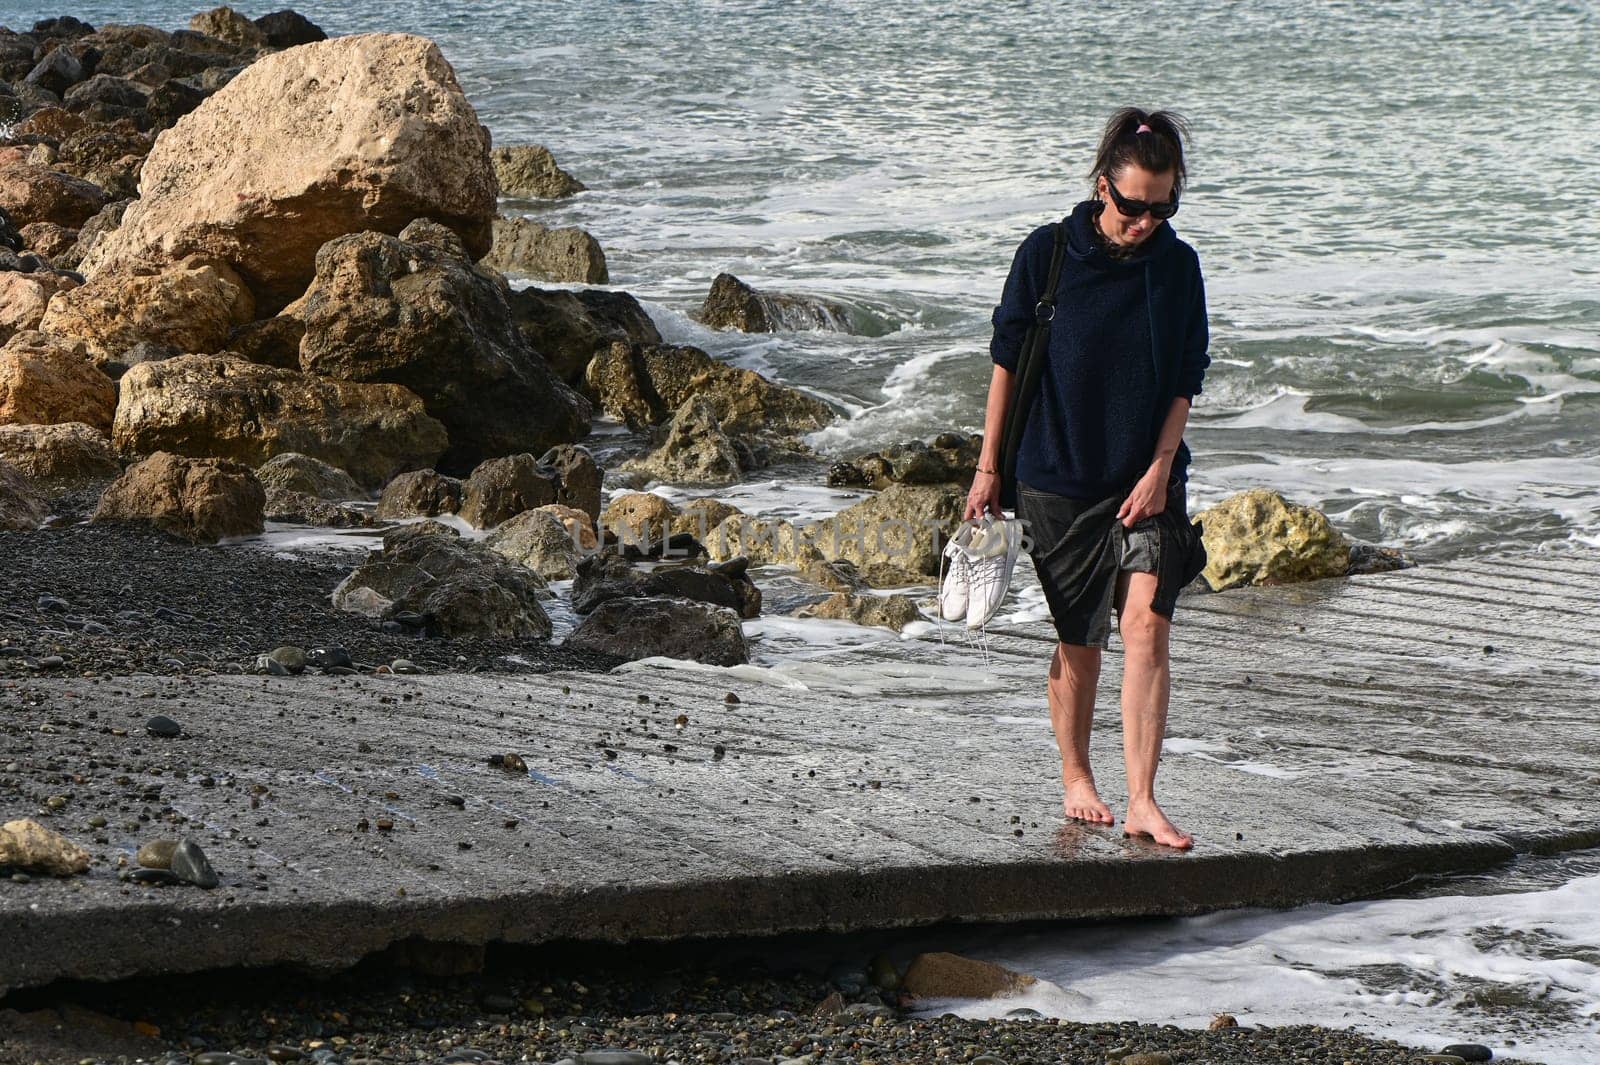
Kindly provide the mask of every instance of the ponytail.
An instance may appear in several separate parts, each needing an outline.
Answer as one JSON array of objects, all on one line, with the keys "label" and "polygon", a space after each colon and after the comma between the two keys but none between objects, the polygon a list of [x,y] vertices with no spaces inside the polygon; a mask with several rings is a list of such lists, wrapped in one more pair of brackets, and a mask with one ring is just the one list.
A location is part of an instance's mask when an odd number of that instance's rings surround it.
[{"label": "ponytail", "polygon": [[1089,178],[1093,184],[1102,176],[1113,178],[1131,164],[1156,174],[1171,172],[1174,176],[1173,195],[1178,196],[1182,191],[1186,176],[1185,147],[1190,138],[1188,122],[1181,114],[1165,110],[1150,112],[1130,107],[1116,111],[1106,123]]}]

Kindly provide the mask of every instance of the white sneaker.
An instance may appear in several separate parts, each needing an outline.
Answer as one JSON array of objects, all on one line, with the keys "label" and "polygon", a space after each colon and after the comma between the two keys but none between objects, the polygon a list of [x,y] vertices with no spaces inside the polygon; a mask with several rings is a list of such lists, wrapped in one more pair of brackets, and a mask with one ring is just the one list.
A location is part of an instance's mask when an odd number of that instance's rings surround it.
[{"label": "white sneaker", "polygon": [[948,570],[941,584],[938,598],[941,617],[947,621],[960,621],[967,612],[970,596],[969,561],[966,550],[976,530],[975,524],[965,520],[951,537],[943,552],[947,562]]},{"label": "white sneaker", "polygon": [[1022,524],[1020,520],[986,518],[964,550],[968,561],[969,602],[966,617],[967,629],[979,629],[997,612],[1006,595],[1022,542]]}]

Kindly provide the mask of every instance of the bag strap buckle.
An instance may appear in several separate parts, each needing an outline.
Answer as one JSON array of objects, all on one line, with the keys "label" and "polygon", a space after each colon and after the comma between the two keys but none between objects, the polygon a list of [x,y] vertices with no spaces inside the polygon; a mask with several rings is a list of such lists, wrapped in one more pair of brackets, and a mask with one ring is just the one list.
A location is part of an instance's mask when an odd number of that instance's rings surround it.
[{"label": "bag strap buckle", "polygon": [[1036,321],[1041,324],[1050,323],[1053,319],[1055,309],[1053,300],[1040,300],[1036,305],[1035,311]]}]

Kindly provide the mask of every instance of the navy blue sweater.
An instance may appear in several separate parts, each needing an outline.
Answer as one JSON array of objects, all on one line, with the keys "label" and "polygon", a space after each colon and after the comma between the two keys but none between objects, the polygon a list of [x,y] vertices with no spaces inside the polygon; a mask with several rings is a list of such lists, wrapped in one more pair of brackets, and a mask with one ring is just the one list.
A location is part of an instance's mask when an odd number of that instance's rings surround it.
[{"label": "navy blue sweater", "polygon": [[[1107,254],[1093,238],[1094,200],[1078,203],[1067,222],[1069,236],[1038,396],[1026,423],[1017,458],[1016,477],[1032,486],[1075,498],[1094,499],[1128,491],[1150,465],[1161,427],[1174,398],[1199,395],[1209,358],[1204,288],[1197,255],[1164,221],[1130,258],[1118,259]],[[1013,372],[1049,272],[1053,232],[1047,224],[1034,230],[1019,247],[994,316],[991,360]],[[1185,480],[1191,453],[1181,442],[1173,463],[1173,475]]]}]

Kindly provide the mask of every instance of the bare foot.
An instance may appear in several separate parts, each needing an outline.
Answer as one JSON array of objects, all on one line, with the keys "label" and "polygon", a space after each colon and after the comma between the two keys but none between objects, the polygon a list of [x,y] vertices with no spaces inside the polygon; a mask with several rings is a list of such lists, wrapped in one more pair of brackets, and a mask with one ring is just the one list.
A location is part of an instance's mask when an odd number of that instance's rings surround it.
[{"label": "bare foot", "polygon": [[1100,798],[1092,779],[1064,781],[1065,794],[1063,804],[1065,816],[1069,819],[1108,825],[1113,824],[1115,819],[1108,807]]},{"label": "bare foot", "polygon": [[1124,821],[1124,835],[1150,837],[1160,844],[1179,849],[1190,849],[1193,845],[1193,837],[1177,829],[1154,802],[1131,803]]}]

